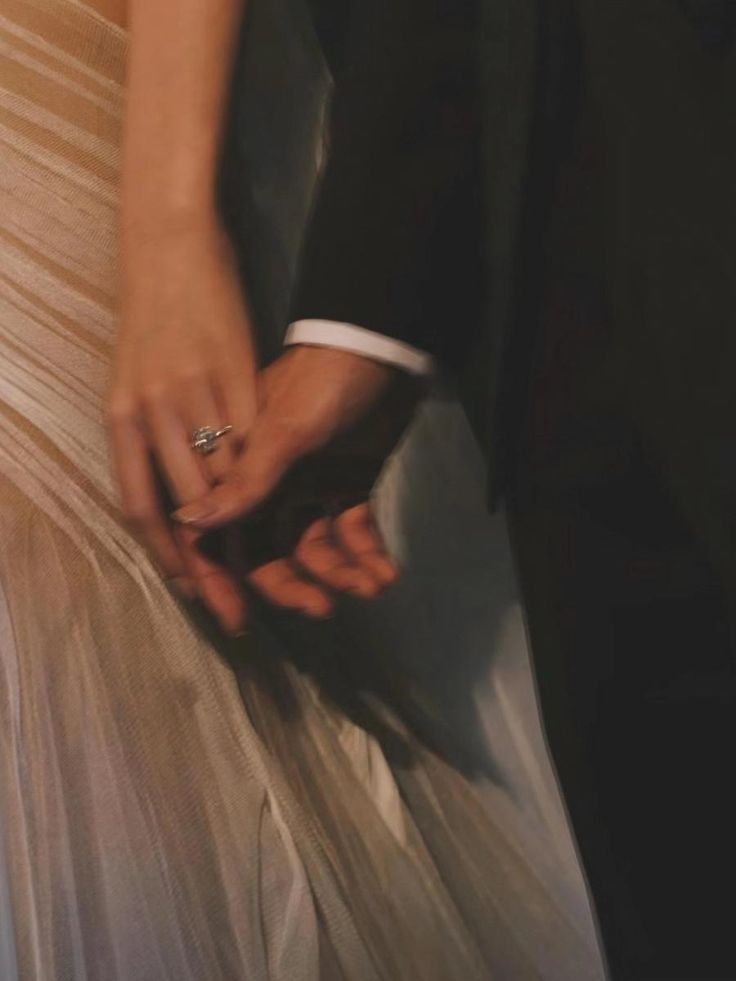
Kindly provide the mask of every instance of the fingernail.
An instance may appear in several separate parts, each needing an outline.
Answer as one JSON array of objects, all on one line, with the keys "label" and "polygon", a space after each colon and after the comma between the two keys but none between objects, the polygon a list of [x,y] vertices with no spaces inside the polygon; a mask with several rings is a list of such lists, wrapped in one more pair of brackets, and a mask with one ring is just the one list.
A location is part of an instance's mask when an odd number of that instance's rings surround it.
[{"label": "fingernail", "polygon": [[242,639],[248,635],[248,630],[241,628],[242,629],[228,630],[226,631],[232,639]]},{"label": "fingernail", "polygon": [[201,503],[195,503],[186,506],[178,510],[173,513],[173,518],[179,522],[184,524],[195,523],[203,520],[215,513],[214,509],[209,505]]}]

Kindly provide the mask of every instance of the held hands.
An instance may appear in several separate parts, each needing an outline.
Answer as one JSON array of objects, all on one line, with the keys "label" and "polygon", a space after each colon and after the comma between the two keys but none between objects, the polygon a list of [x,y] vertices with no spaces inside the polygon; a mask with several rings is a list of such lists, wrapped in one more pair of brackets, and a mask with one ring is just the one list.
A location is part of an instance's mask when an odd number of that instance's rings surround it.
[{"label": "held hands", "polygon": [[372,409],[387,392],[393,379],[393,370],[359,355],[327,348],[301,346],[289,349],[261,375],[259,411],[250,432],[247,447],[238,456],[221,483],[195,503],[182,508],[175,513],[177,520],[203,529],[217,527],[251,512],[272,494],[287,470],[300,459],[314,453],[348,431]]},{"label": "held hands", "polygon": [[[389,393],[392,372],[359,358],[315,349],[290,352],[259,378],[248,315],[229,242],[217,217],[218,168],[227,124],[232,72],[243,15],[243,2],[175,3],[179,30],[172,32],[167,5],[134,0],[123,147],[121,196],[122,319],[108,407],[112,445],[125,510],[164,572],[187,595],[201,598],[229,631],[241,630],[245,615],[242,574],[278,603],[318,616],[329,611],[329,588],[351,588],[368,596],[396,574],[382,550],[367,507],[368,481],[363,496],[334,494],[335,476],[354,471],[351,463],[315,491],[315,502],[331,498],[331,511],[317,515],[296,547],[297,559],[264,559],[258,568],[239,569],[240,552],[250,548],[233,519],[252,515],[253,508],[272,499],[274,490],[296,461],[323,448]],[[232,428],[210,456],[199,455],[191,446],[193,430],[201,427]],[[207,551],[204,534],[221,536],[218,552]],[[172,521],[171,512],[179,509],[182,521]]]},{"label": "held hands", "polygon": [[[109,402],[111,440],[126,514],[150,548],[164,575],[189,598],[199,597],[230,634],[242,631],[248,616],[243,581],[277,605],[317,618],[331,613],[333,591],[347,591],[366,598],[375,596],[398,576],[374,524],[368,498],[379,469],[403,430],[415,399],[407,378],[402,385],[392,369],[349,353],[314,347],[291,348],[257,378],[248,314],[227,241],[216,227],[143,243],[131,252],[124,276],[124,314]],[[289,544],[272,542],[272,526],[267,533],[269,548],[252,562],[252,515],[293,503],[295,486],[297,506],[307,498],[321,503]],[[208,456],[196,454],[191,447],[192,431],[202,425],[234,427]],[[303,459],[299,480],[282,480]]]},{"label": "held hands", "polygon": [[[287,544],[272,541],[273,553],[247,572],[248,583],[275,604],[318,618],[330,614],[333,591],[347,591],[366,598],[375,596],[397,577],[397,570],[386,553],[367,499],[381,466],[402,432],[415,398],[408,381],[403,386],[393,370],[357,355],[318,347],[291,348],[261,374],[260,405],[246,444],[240,449],[228,474],[201,499],[180,509],[174,515],[188,535],[223,528],[242,531],[270,506],[321,504],[298,536],[292,535]],[[242,598],[238,608],[233,601],[222,612],[209,605],[223,622],[243,624],[247,614]],[[241,548],[247,548],[248,535],[243,536]]]}]

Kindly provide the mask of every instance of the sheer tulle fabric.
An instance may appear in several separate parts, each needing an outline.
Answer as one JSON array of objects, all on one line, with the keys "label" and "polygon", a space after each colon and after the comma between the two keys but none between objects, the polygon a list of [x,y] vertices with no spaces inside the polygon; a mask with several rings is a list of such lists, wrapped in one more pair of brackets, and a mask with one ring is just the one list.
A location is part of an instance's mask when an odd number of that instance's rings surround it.
[{"label": "sheer tulle fabric", "polygon": [[[125,34],[77,0],[3,0],[0,10],[0,813],[0,971],[4,981],[315,981],[322,978],[401,980],[591,978],[589,947],[515,846],[495,827],[474,789],[448,765],[417,745],[411,767],[390,767],[377,741],[323,700],[317,686],[284,661],[275,666],[276,687],[254,670],[240,693],[227,663],[171,596],[121,521],[106,448],[103,401],[115,331],[115,228]],[[317,160],[318,139],[314,140],[305,175]]]}]

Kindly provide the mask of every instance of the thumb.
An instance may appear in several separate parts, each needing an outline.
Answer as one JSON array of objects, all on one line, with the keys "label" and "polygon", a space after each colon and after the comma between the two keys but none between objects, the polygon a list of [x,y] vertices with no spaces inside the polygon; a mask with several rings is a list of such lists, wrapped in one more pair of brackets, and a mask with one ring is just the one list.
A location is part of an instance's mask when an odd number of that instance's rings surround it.
[{"label": "thumb", "polygon": [[256,422],[245,446],[232,468],[222,481],[198,501],[188,504],[175,512],[172,517],[182,523],[204,529],[216,528],[246,516],[263,503],[273,492],[289,468],[305,451],[283,428],[279,433],[265,419],[260,423]]}]

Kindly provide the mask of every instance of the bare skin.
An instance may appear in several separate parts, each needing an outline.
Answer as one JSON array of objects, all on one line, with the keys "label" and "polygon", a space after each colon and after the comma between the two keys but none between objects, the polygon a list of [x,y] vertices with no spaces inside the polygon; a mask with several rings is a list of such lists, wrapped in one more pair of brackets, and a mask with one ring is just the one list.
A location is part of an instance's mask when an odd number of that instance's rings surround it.
[{"label": "bare skin", "polygon": [[[345,352],[317,347],[299,347],[288,350],[262,374],[262,401],[249,437],[223,479],[198,501],[178,510],[174,517],[188,529],[209,530],[220,528],[249,515],[271,496],[292,466],[304,458],[315,454],[357,425],[386,395],[395,375],[391,369],[365,358]],[[293,606],[312,616],[328,615],[331,609],[330,591],[347,591],[372,599],[397,578],[398,569],[388,555],[373,518],[369,502],[350,508],[334,519],[320,519],[305,532],[292,558],[274,561],[252,573],[251,582],[273,603]],[[391,448],[396,438],[392,427],[378,450],[379,457]]]},{"label": "bare skin", "polygon": [[232,420],[235,440],[245,438],[255,411],[257,369],[246,305],[228,242],[215,216],[215,180],[232,61],[245,7],[242,0],[131,0],[127,12],[130,42],[121,192],[121,321],[108,404],[111,441],[125,512],[152,550],[165,576],[190,598],[199,593],[231,630],[238,618],[223,609],[225,580],[212,575],[198,584],[193,542],[174,531],[156,485],[156,472],[162,475],[174,502],[182,504],[205,491],[230,463],[227,448],[206,464],[189,447],[192,428]]},{"label": "bare skin", "polygon": [[[203,556],[197,546],[202,528],[172,520],[157,481],[161,476],[174,506],[181,509],[207,499],[214,488],[250,487],[251,475],[269,457],[268,479],[259,485],[263,499],[294,460],[325,443],[336,429],[326,405],[347,423],[381,394],[388,370],[351,356],[315,363],[307,357],[301,382],[291,354],[260,377],[247,302],[229,242],[216,217],[215,182],[235,47],[247,0],[130,0],[126,10],[112,0],[97,0],[96,9],[127,24],[130,34],[121,207],[121,324],[108,403],[111,444],[125,512],[150,549],[164,576],[187,597],[201,599],[229,633],[242,631],[248,615],[241,584],[231,569]],[[372,596],[395,575],[364,504],[327,536],[323,525],[308,531],[299,550],[299,561],[281,559],[251,573],[250,582],[274,603],[317,617],[329,613],[334,589],[348,588]],[[299,429],[300,442],[287,442],[292,412],[301,415],[303,402],[322,389],[321,416],[310,429]],[[212,456],[200,457],[190,447],[193,428],[233,426]],[[322,385],[318,374],[330,363],[329,386]],[[294,405],[283,399],[293,389]],[[242,500],[237,514],[248,512]]]}]

